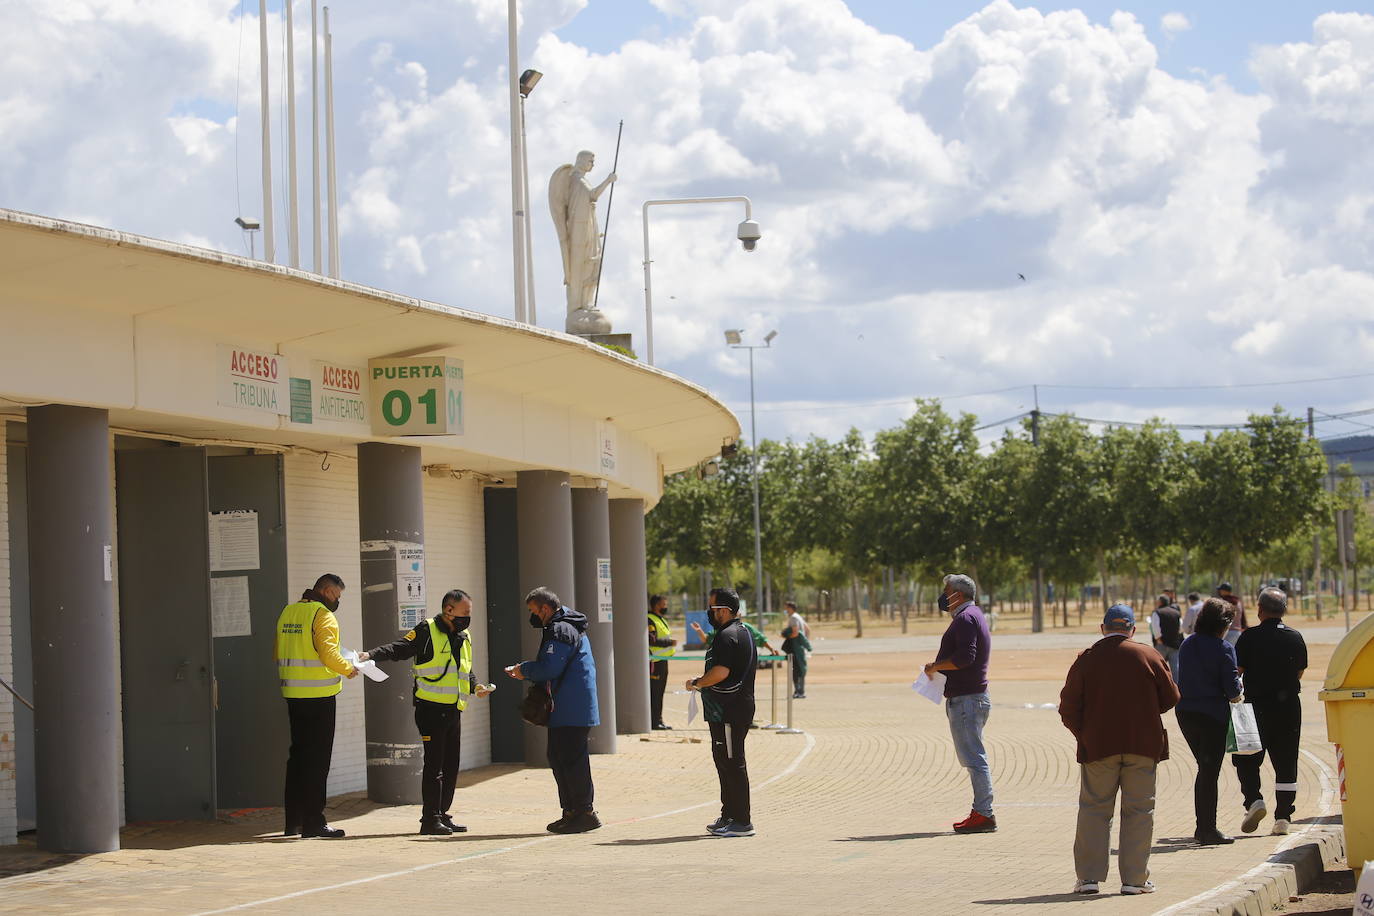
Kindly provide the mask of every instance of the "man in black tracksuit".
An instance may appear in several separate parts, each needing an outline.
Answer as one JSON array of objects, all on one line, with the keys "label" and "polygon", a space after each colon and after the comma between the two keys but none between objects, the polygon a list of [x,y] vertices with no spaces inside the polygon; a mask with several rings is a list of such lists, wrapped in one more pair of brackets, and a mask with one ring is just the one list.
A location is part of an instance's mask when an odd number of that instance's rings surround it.
[{"label": "man in black tracksuit", "polygon": [[711,591],[707,614],[715,633],[706,654],[704,675],[687,681],[687,690],[701,690],[705,718],[710,729],[713,757],[721,788],[721,817],[707,827],[708,832],[721,837],[745,837],[754,835],[755,829],[751,822],[750,791],[744,747],[755,711],[754,693],[757,652],[754,639],[738,616],[740,599],[733,589],[718,588]]},{"label": "man in black tracksuit", "polygon": [[1246,812],[1240,828],[1246,833],[1253,833],[1267,812],[1260,785],[1260,767],[1267,754],[1273,767],[1276,804],[1272,834],[1279,835],[1289,833],[1297,790],[1298,763],[1302,718],[1300,679],[1308,663],[1305,641],[1298,632],[1283,623],[1287,602],[1285,594],[1277,588],[1267,588],[1259,595],[1258,606],[1260,624],[1243,631],[1235,645],[1238,668],[1243,677],[1245,701],[1252,704],[1263,750],[1254,754],[1232,756],[1241,788]]},{"label": "man in black tracksuit", "polygon": [[[459,768],[461,741],[461,714],[468,694],[484,697],[491,691],[479,684],[470,669],[471,651],[468,630],[471,620],[472,600],[464,591],[456,589],[444,595],[441,613],[411,630],[395,642],[360,653],[357,660],[395,661],[414,660],[413,700],[416,722],[423,748],[421,835],[441,835],[466,832],[468,827],[454,822],[449,812],[455,792]],[[434,644],[437,631],[440,645]],[[426,675],[430,667],[438,669]]]}]

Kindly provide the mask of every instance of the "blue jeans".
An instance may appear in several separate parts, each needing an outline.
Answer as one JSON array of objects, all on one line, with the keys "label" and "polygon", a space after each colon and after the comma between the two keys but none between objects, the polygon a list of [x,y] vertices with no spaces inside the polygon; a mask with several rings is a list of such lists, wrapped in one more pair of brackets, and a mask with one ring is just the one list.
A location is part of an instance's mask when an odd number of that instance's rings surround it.
[{"label": "blue jeans", "polygon": [[957,757],[961,765],[968,770],[972,784],[974,798],[972,806],[973,810],[987,817],[992,817],[993,792],[988,758],[983,744],[982,733],[990,713],[990,700],[987,692],[946,698],[946,709]]}]

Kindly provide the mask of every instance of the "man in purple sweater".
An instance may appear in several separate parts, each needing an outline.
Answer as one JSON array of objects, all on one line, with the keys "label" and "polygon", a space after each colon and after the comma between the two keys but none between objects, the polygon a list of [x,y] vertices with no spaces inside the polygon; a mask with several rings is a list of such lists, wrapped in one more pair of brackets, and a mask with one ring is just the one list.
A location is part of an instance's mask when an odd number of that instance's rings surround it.
[{"label": "man in purple sweater", "polygon": [[948,718],[958,760],[969,772],[973,790],[973,803],[969,817],[952,825],[956,833],[996,832],[997,826],[993,810],[993,792],[988,758],[983,744],[982,733],[989,716],[988,673],[990,653],[990,632],[986,616],[974,602],[977,592],[975,583],[967,575],[953,574],[944,577],[944,589],[939,598],[939,607],[953,616],[943,636],[936,660],[923,668],[928,677],[942,671],[946,676],[944,693]]}]

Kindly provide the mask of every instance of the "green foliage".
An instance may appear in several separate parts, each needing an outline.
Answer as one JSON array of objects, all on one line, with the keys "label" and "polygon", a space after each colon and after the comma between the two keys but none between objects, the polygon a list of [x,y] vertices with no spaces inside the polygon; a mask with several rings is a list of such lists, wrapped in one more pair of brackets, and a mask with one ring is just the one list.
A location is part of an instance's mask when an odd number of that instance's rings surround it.
[{"label": "green foliage", "polygon": [[625,347],[615,344],[597,341],[597,345],[633,360],[638,360],[637,354]]}]

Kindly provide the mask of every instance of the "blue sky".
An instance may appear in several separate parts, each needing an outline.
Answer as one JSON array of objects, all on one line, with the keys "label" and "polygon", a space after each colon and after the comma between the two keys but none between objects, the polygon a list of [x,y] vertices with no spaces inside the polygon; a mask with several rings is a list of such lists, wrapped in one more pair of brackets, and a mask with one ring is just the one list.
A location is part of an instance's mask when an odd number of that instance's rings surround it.
[{"label": "blue sky", "polygon": [[[653,216],[656,353],[659,365],[706,385],[743,414],[749,403],[745,360],[721,341],[727,326],[780,337],[758,361],[759,428],[764,436],[841,435],[851,424],[869,433],[902,420],[914,397],[955,396],[948,404],[992,422],[1028,408],[1035,383],[1045,408],[1110,419],[1232,423],[1275,405],[1334,413],[1374,406],[1374,233],[1374,107],[1374,4],[1285,2],[1131,3],[1140,30],[1111,22],[1116,4],[1090,0],[1055,8],[1005,0],[930,3],[869,0],[523,0],[522,64],[547,73],[528,106],[536,292],[541,326],[563,328],[561,262],[543,198],[549,174],[585,147],[598,153],[597,180],[609,169],[618,120],[625,119],[625,145],[608,232],[601,306],[643,349],[641,202],[654,198],[748,193],[765,234],[756,253],[742,253],[733,232],[742,214],[729,207],[675,208]],[[258,216],[257,3],[238,0],[89,0],[78,18],[59,0],[17,0],[0,6],[0,83],[22,89],[0,108],[0,200],[5,206],[246,254],[234,215]],[[493,314],[512,315],[505,0],[334,0],[341,241],[345,279]],[[285,222],[281,0],[269,3],[277,231]],[[301,187],[308,193],[308,2],[296,2]],[[1322,433],[1362,431],[1356,419],[1323,422]],[[1055,11],[1082,9],[1087,23]]]}]

